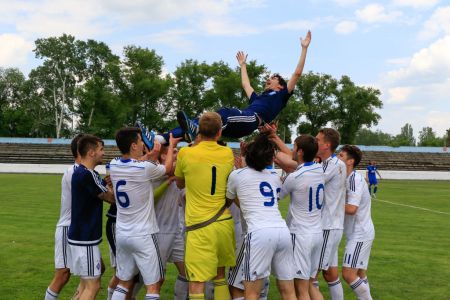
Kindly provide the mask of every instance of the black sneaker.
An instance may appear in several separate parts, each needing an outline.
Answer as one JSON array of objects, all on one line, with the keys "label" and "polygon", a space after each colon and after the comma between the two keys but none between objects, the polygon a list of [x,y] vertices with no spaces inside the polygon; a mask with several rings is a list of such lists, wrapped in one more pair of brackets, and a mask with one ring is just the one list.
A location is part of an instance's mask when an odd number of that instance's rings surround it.
[{"label": "black sneaker", "polygon": [[190,143],[194,142],[197,135],[198,130],[198,126],[192,121],[191,121],[183,111],[179,111],[177,114],[177,120],[180,126],[183,131],[186,142]]}]

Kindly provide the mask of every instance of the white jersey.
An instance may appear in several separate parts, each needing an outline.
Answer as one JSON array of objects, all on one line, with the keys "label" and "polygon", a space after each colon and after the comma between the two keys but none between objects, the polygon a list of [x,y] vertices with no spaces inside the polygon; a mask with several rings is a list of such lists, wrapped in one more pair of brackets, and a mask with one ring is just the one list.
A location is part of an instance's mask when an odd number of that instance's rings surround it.
[{"label": "white jersey", "polygon": [[[171,183],[167,188],[158,201],[155,207],[155,211],[160,234],[161,233],[176,233],[180,231],[180,226],[179,211],[181,208],[179,205],[179,198],[182,194],[182,190],[178,189],[175,182],[171,182]],[[163,181],[160,182],[163,183]]]},{"label": "white jersey", "polygon": [[299,165],[297,169],[286,177],[281,190],[280,198],[290,195],[291,200],[286,221],[291,233],[300,234],[322,233],[322,229],[321,210],[323,205],[325,180],[322,165],[311,162]]},{"label": "white jersey", "polygon": [[117,207],[116,234],[126,236],[139,236],[152,234],[158,232],[158,227],[155,214],[153,190],[151,180],[155,180],[164,176],[166,171],[165,166],[147,161],[139,161],[132,159],[124,160],[120,158],[114,158],[110,164],[110,174],[113,185]]},{"label": "white jersey", "polygon": [[281,189],[281,180],[275,171],[268,170],[266,169],[260,172],[248,167],[236,170],[229,175],[228,181],[226,198],[231,199],[239,198],[242,215],[247,225],[247,232],[249,233],[258,229],[274,227],[287,227],[285,222],[278,208],[279,193]]},{"label": "white jersey", "polygon": [[349,240],[366,241],[373,240],[375,235],[374,226],[371,217],[371,199],[367,184],[363,176],[355,171],[354,171],[347,177],[347,195],[346,204],[354,205],[358,207],[357,212],[353,215],[345,215],[344,231],[346,235],[347,241]]},{"label": "white jersey", "polygon": [[325,176],[325,189],[324,204],[322,208],[322,226],[324,230],[333,229],[343,229],[345,210],[345,201],[346,187],[345,183],[346,179],[346,167],[345,163],[338,159],[336,155],[334,154],[322,163],[323,169]]},{"label": "white jersey", "polygon": [[61,200],[60,217],[57,223],[56,227],[63,226],[70,226],[71,222],[71,204],[72,200],[71,189],[71,182],[74,171],[79,165],[75,163],[74,165],[70,167],[64,172],[61,183]]}]

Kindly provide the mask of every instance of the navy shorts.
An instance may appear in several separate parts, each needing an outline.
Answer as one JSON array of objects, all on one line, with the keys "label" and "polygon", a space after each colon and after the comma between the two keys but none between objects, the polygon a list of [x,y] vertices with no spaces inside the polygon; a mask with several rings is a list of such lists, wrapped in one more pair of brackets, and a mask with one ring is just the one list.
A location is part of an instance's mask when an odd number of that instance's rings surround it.
[{"label": "navy shorts", "polygon": [[255,112],[247,110],[242,111],[236,108],[222,108],[216,112],[221,116],[223,125],[222,130],[222,136],[233,138],[239,138],[250,135],[252,133],[258,128],[259,124],[259,119]]}]

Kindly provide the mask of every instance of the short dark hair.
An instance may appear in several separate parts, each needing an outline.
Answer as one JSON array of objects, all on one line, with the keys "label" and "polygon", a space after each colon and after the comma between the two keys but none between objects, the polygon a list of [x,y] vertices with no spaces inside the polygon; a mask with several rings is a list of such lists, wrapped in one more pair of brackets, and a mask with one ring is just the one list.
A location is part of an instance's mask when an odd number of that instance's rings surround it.
[{"label": "short dark hair", "polygon": [[272,77],[274,77],[278,79],[279,84],[283,86],[285,88],[287,88],[287,83],[285,79],[280,75],[277,73],[273,74]]},{"label": "short dark hair", "polygon": [[358,146],[350,145],[346,144],[339,150],[347,153],[347,156],[354,160],[353,167],[355,168],[360,162],[362,158],[362,153]]},{"label": "short dark hair", "polygon": [[105,144],[104,143],[102,139],[96,136],[88,134],[86,134],[81,137],[78,142],[78,151],[81,157],[85,157],[87,154],[89,150],[95,150],[100,142],[103,146]]},{"label": "short dark hair", "polygon": [[276,146],[274,142],[270,140],[266,134],[260,134],[255,137],[253,141],[248,144],[246,148],[246,154],[245,159],[247,166],[248,166],[258,171],[262,171],[265,168],[273,163],[274,158],[275,154]]},{"label": "short dark hair", "polygon": [[297,147],[298,150],[302,149],[303,153],[303,160],[306,162],[312,162],[316,156],[316,155],[318,151],[318,144],[316,138],[311,135],[307,134],[305,134],[297,137],[294,142]]},{"label": "short dark hair", "polygon": [[222,128],[222,121],[221,117],[218,113],[214,112],[206,112],[201,115],[201,116],[199,120],[199,133],[202,137],[209,138],[214,138]]},{"label": "short dark hair", "polygon": [[137,127],[125,127],[120,129],[116,132],[115,137],[116,143],[119,149],[122,154],[126,154],[130,152],[130,148],[132,143],[137,143],[139,135],[141,135],[141,130]]},{"label": "short dark hair", "polygon": [[319,130],[319,133],[322,133],[324,136],[325,141],[330,143],[333,152],[336,150],[339,145],[340,141],[340,135],[338,131],[332,128],[323,128]]},{"label": "short dark hair", "polygon": [[71,147],[71,152],[74,158],[77,158],[78,156],[78,141],[81,140],[79,139],[85,135],[83,133],[79,133],[72,139],[70,147]]}]

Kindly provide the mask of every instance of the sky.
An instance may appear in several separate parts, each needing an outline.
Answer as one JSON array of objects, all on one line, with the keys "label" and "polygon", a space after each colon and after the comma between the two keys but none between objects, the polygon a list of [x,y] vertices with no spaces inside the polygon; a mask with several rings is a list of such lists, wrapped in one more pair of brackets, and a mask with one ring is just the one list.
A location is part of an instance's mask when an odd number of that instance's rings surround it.
[{"label": "sky", "polygon": [[378,111],[382,118],[377,126],[371,128],[397,135],[405,123],[412,124],[415,135],[425,126],[431,126],[440,137],[450,125],[450,0],[382,0],[378,1],[346,0],[299,0],[277,1],[253,0],[133,0],[44,0],[22,1],[0,0],[0,68],[17,67],[27,75],[31,69],[43,63],[33,57],[34,41],[38,38],[71,34],[80,39],[93,39],[107,43],[116,55],[122,55],[123,46],[134,45],[154,49],[164,60],[166,72],[173,72],[186,58],[210,63],[222,60],[233,67],[237,65],[235,55],[240,49],[248,54],[248,59],[266,65],[269,70],[289,77],[294,70],[301,51],[300,39],[309,29],[313,32],[304,71],[332,74],[336,79],[346,74],[358,85],[374,87],[380,90],[384,108]]}]

